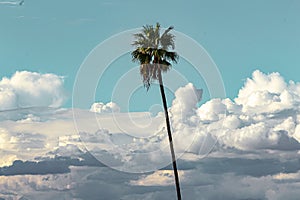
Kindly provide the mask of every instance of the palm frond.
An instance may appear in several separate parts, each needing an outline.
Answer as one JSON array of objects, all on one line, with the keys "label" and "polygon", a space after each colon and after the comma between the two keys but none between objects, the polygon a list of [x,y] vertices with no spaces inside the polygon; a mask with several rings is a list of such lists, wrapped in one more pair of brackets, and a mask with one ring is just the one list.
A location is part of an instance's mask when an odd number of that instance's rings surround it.
[{"label": "palm frond", "polygon": [[171,61],[175,63],[177,63],[177,62],[179,58],[178,54],[176,52],[172,52],[166,51],[165,55],[165,59]]},{"label": "palm frond", "polygon": [[166,30],[165,31],[162,35],[162,36],[169,33],[170,31],[174,29],[174,28],[175,27],[171,26]]},{"label": "palm frond", "polygon": [[152,65],[150,64],[144,64],[140,65],[140,72],[142,79],[144,87],[148,90],[146,91],[148,91],[151,85],[152,81],[152,69],[151,71]]},{"label": "palm frond", "polygon": [[163,49],[167,49],[171,48],[173,49],[175,48],[175,44],[174,40],[175,36],[171,34],[164,34],[160,39],[160,43]]},{"label": "palm frond", "polygon": [[137,33],[133,35],[135,38],[135,39],[139,40],[143,39],[144,41],[146,38],[146,36],[142,33]]},{"label": "palm frond", "polygon": [[171,25],[167,30],[166,29],[162,35],[161,34],[160,41],[162,48],[167,49],[168,49],[170,46],[173,50],[175,47],[174,39],[175,37],[174,35],[169,33],[170,31],[174,29],[173,25],[172,27]]},{"label": "palm frond", "polygon": [[162,72],[166,72],[170,70],[171,66],[172,66],[171,63],[166,60],[161,60],[160,63],[160,68]]},{"label": "palm frond", "polygon": [[147,64],[151,62],[151,55],[149,54],[145,51],[144,50],[143,48],[139,48],[135,50],[131,53],[132,57],[132,61],[135,62],[139,62],[139,64]]}]

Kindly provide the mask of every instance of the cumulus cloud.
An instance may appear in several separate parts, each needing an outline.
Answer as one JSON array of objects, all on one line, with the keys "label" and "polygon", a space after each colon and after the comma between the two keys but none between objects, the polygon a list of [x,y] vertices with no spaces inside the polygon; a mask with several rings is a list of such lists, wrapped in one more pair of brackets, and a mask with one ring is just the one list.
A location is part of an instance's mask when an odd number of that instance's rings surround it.
[{"label": "cumulus cloud", "polygon": [[226,104],[220,99],[212,99],[204,104],[199,108],[197,110],[197,114],[200,118],[201,121],[208,122],[216,121],[220,119],[220,116],[224,116],[226,113]]},{"label": "cumulus cloud", "polygon": [[113,102],[108,102],[110,103],[105,104],[101,102],[97,102],[93,104],[92,105],[90,109],[90,111],[98,113],[116,113],[120,112],[120,108],[117,104]]},{"label": "cumulus cloud", "polygon": [[66,95],[63,86],[63,78],[54,74],[42,74],[35,72],[22,71],[18,71],[10,78],[4,77],[0,82],[0,109],[3,110],[12,109],[22,107],[58,107],[62,105],[66,99]]},{"label": "cumulus cloud", "polygon": [[244,106],[243,107],[242,111],[248,114],[261,113],[271,113],[278,112],[289,109],[298,108],[299,104],[300,90],[300,84],[292,82],[286,83],[282,76],[278,73],[272,73],[267,75],[257,70],[252,73],[252,78],[248,78],[243,88],[239,92],[238,96],[235,100],[236,104]]},{"label": "cumulus cloud", "polygon": [[194,114],[194,113],[196,109],[196,104],[201,100],[203,91],[202,89],[197,89],[192,83],[188,83],[185,87],[180,87],[175,93],[175,98],[172,103],[172,105],[170,111],[172,114],[175,125],[180,122],[185,120],[188,116],[189,117]]},{"label": "cumulus cloud", "polygon": [[[178,90],[175,94],[175,99],[170,110],[173,129],[173,133],[175,140],[175,145],[178,152],[187,151],[195,153],[199,153],[199,147],[204,153],[216,145],[224,148],[232,148],[245,151],[252,150],[270,149],[281,150],[300,150],[299,137],[299,120],[300,112],[299,108],[300,102],[300,84],[292,82],[286,83],[279,73],[265,74],[257,70],[253,72],[252,77],[247,79],[244,86],[239,92],[238,97],[233,100],[227,99],[213,99],[196,108],[198,98],[194,98],[192,94],[186,94],[187,90],[196,95],[195,89],[191,89],[189,85]],[[184,102],[184,107],[177,102]],[[203,151],[203,147],[205,147],[207,150]],[[184,101],[184,99],[189,99],[189,101]],[[182,112],[177,112],[178,109]],[[166,138],[165,143],[168,143]]]},{"label": "cumulus cloud", "polygon": [[[175,93],[175,97],[169,110],[172,127],[173,137],[177,152],[180,153],[188,151],[189,152],[199,153],[201,151],[201,153],[210,151],[211,147],[215,142],[212,139],[210,134],[207,134],[200,130],[197,125],[199,120],[199,118],[196,113],[197,113],[197,103],[201,100],[203,91],[202,89],[198,89],[192,84],[190,83],[185,86],[178,89]],[[164,128],[164,136],[161,143],[160,148],[167,152],[169,151],[168,147],[169,143],[166,131]],[[205,146],[204,142],[210,145]]]}]

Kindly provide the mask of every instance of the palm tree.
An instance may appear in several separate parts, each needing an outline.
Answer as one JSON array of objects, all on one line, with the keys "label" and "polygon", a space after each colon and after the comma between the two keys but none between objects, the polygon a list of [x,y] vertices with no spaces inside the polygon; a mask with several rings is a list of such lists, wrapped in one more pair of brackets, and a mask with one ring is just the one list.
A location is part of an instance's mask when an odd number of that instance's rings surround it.
[{"label": "palm tree", "polygon": [[174,40],[175,36],[169,33],[173,28],[172,26],[170,27],[161,34],[160,33],[160,25],[158,22],[155,27],[149,25],[143,26],[141,33],[134,34],[135,40],[132,45],[137,48],[131,53],[133,62],[138,62],[140,65],[140,73],[142,77],[143,83],[147,90],[148,91],[152,82],[158,80],[160,87],[160,89],[163,105],[168,135],[173,167],[176,186],[177,195],[177,199],[181,200],[181,196],[179,180],[177,169],[176,158],[173,144],[171,131],[168,111],[166,98],[164,88],[162,76],[162,72],[166,72],[172,67],[171,62],[177,63],[179,57],[176,52],[169,51],[170,48],[173,49],[175,48]]}]

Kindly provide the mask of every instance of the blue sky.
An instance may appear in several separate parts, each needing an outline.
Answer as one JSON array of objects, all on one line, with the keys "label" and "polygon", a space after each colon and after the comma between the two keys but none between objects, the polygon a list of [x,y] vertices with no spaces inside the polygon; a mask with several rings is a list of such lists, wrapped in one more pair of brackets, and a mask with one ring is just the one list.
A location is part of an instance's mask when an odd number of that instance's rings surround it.
[{"label": "blue sky", "polygon": [[[126,30],[160,22],[164,28],[173,24],[176,30],[184,33],[194,39],[205,48],[217,65],[221,73],[225,86],[227,96],[232,98],[236,96],[244,81],[256,68],[266,73],[278,72],[288,80],[299,81],[299,73],[300,57],[296,54],[300,53],[300,24],[299,17],[300,2],[295,0],[283,1],[274,0],[258,1],[241,1],[237,0],[221,1],[158,1],[144,2],[131,0],[127,1],[101,1],[91,0],[87,1],[55,0],[50,1],[40,0],[27,0],[23,6],[16,6],[0,4],[0,23],[1,27],[0,38],[0,76],[10,76],[17,70],[26,70],[44,73],[51,72],[65,77],[65,86],[69,96],[71,96],[74,80],[77,72],[84,59],[95,46],[111,36]],[[115,83],[109,79],[119,73],[113,72],[105,83],[105,89],[98,91],[96,101],[109,102],[111,94],[111,86]],[[148,104],[159,103],[161,98],[153,91],[145,107],[139,103],[131,110],[143,110],[148,109]],[[126,56],[119,61],[115,69],[123,67],[128,70],[135,65],[130,62],[130,55]],[[199,88],[205,88],[203,82],[192,77],[191,71],[190,81]],[[173,67],[179,68],[186,64],[183,61]],[[210,99],[204,89],[204,101]],[[71,97],[64,106],[68,108],[71,104]],[[140,98],[145,98],[141,90]],[[169,94],[169,104],[173,96]],[[137,97],[137,102],[141,101]]]}]

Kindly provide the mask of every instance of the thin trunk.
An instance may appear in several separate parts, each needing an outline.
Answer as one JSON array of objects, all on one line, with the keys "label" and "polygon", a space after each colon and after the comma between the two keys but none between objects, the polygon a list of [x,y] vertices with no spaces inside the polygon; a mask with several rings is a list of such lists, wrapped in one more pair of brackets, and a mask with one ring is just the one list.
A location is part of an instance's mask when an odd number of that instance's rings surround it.
[{"label": "thin trunk", "polygon": [[170,149],[171,151],[173,168],[174,172],[175,180],[177,195],[177,199],[180,200],[181,200],[181,194],[180,189],[179,178],[177,169],[176,158],[173,144],[171,131],[169,118],[167,105],[165,93],[162,78],[161,71],[159,70],[158,74],[158,78],[160,86],[160,90],[162,98],[164,110],[166,122],[167,129],[169,141]]}]

